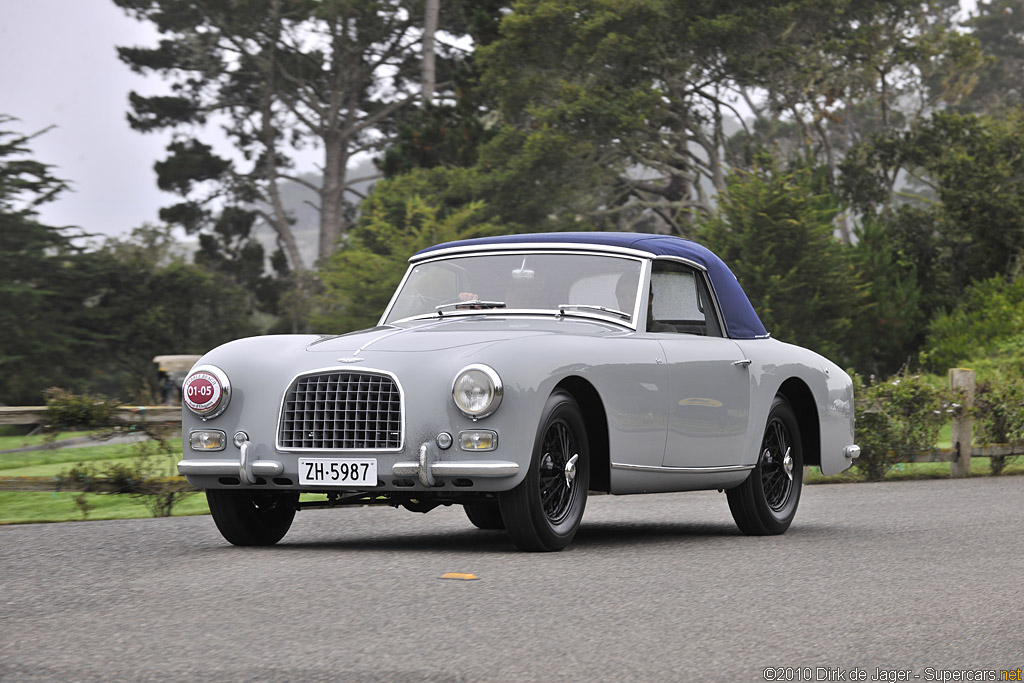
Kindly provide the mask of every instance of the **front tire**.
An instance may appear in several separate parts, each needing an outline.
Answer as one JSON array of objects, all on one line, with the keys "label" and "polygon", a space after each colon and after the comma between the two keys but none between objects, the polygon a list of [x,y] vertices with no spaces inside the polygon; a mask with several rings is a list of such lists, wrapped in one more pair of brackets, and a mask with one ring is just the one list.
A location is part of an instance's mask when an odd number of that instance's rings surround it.
[{"label": "front tire", "polygon": [[273,545],[283,538],[292,524],[298,503],[298,494],[289,492],[207,489],[206,494],[211,513],[218,530],[227,541],[237,546],[260,546]]},{"label": "front tire", "polygon": [[588,493],[590,468],[589,447],[584,421],[578,404],[568,392],[557,390],[549,397],[543,410],[530,465],[524,480],[512,490],[499,495],[500,511],[510,538],[517,547],[525,551],[556,551],[564,549],[573,540],[582,518]]},{"label": "front tire", "polygon": [[790,526],[798,506],[802,485],[803,463],[802,442],[795,414],[784,397],[778,395],[773,399],[759,453],[757,464],[743,484],[726,492],[731,513],[739,529],[746,535],[775,535],[784,533]]}]

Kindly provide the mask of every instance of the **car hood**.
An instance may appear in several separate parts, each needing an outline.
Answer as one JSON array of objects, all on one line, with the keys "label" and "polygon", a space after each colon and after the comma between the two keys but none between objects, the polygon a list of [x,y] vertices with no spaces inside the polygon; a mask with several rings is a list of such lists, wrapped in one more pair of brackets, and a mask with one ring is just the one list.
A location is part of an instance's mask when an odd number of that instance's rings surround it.
[{"label": "car hood", "polygon": [[623,335],[631,332],[610,324],[581,319],[502,316],[484,316],[462,317],[456,319],[420,321],[393,326],[379,327],[338,336],[320,338],[307,345],[306,350],[313,353],[345,354],[354,357],[365,352],[383,352],[436,351],[491,344],[532,337],[556,334],[571,334],[591,336]]}]

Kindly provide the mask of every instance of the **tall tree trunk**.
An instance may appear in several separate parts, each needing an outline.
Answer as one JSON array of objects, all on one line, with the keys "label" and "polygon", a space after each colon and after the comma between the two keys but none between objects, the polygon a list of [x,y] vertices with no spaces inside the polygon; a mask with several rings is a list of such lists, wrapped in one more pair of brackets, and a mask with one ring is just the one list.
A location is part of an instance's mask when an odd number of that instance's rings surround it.
[{"label": "tall tree trunk", "polygon": [[[279,237],[279,242],[283,247],[291,269],[300,272],[306,269],[291,227],[292,223],[283,205],[280,193],[278,170],[278,144],[273,117],[273,102],[276,90],[277,66],[272,53],[264,67],[266,79],[260,110],[261,134],[265,150],[265,154],[263,174],[266,182],[272,211],[269,223]],[[276,15],[279,10],[279,3],[274,3],[272,7]]]},{"label": "tall tree trunk", "polygon": [[333,131],[324,137],[325,147],[325,160],[321,193],[320,231],[319,238],[318,258],[323,260],[334,252],[346,226],[344,194],[346,185],[347,165],[349,159],[348,140],[341,132]]},{"label": "tall tree trunk", "polygon": [[440,5],[440,0],[426,0],[426,4],[422,42],[421,87],[421,99],[424,106],[430,103],[433,97],[436,83],[435,42],[435,35],[438,28]]}]

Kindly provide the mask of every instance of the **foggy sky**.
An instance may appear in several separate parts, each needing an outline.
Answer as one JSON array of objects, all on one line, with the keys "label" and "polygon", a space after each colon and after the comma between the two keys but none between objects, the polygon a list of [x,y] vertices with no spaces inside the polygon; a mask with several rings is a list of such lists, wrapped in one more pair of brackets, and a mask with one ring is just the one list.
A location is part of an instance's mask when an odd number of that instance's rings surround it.
[{"label": "foggy sky", "polygon": [[116,56],[115,45],[156,45],[156,32],[147,25],[129,18],[109,0],[0,0],[0,112],[21,119],[6,128],[29,134],[53,125],[57,127],[31,142],[34,159],[54,166],[53,173],[71,183],[72,190],[40,210],[42,222],[53,225],[77,225],[90,232],[119,236],[146,222],[157,222],[158,207],[169,204],[172,197],[156,189],[153,161],[164,156],[165,134],[141,134],[130,130],[125,117],[128,92],[133,89],[148,95],[167,89],[159,79],[149,79],[133,74]]}]

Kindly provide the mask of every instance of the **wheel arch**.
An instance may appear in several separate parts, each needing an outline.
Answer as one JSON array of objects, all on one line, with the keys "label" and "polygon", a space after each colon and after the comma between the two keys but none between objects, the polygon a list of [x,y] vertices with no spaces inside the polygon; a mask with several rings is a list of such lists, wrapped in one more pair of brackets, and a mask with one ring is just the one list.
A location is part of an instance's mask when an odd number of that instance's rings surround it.
[{"label": "wheel arch", "polygon": [[784,382],[779,389],[778,393],[784,396],[794,411],[800,432],[803,449],[804,466],[821,466],[821,447],[820,424],[819,416],[813,394],[805,382],[797,377],[791,377]]},{"label": "wheel arch", "polygon": [[610,453],[607,416],[600,394],[590,382],[578,376],[570,376],[559,382],[555,389],[562,389],[569,392],[579,405],[586,426],[591,460],[589,489],[595,491],[610,492]]}]

